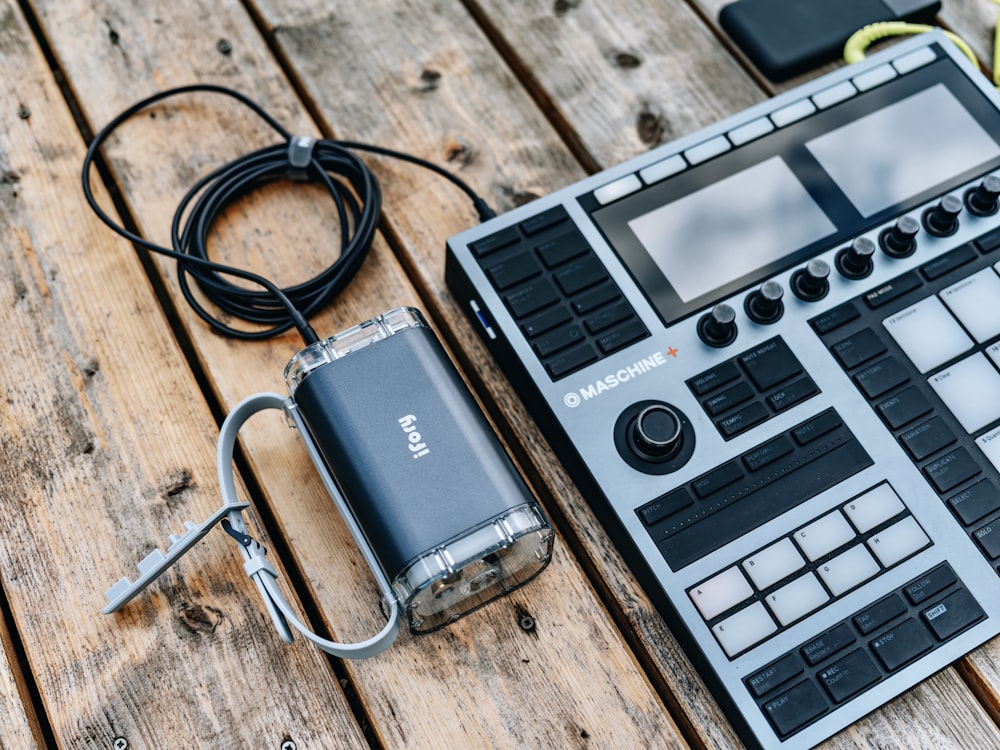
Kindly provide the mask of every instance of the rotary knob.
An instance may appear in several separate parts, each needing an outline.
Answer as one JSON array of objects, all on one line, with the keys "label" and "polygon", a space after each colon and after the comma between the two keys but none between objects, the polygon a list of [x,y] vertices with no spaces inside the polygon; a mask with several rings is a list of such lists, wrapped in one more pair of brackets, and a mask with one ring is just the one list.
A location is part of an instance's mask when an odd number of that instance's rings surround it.
[{"label": "rotary knob", "polygon": [[925,229],[931,234],[941,237],[949,236],[957,231],[959,223],[957,218],[962,209],[962,201],[954,195],[944,195],[937,205],[926,210],[922,217]]},{"label": "rotary knob", "polygon": [[879,243],[883,251],[892,258],[902,258],[913,254],[916,248],[916,235],[919,230],[919,222],[912,217],[904,215],[900,217],[892,228],[884,230],[879,237]]},{"label": "rotary knob", "polygon": [[656,460],[664,460],[677,453],[682,444],[682,422],[677,413],[667,404],[653,404],[643,409],[638,415],[630,430],[630,437],[633,447],[641,458]]},{"label": "rotary knob", "polygon": [[697,328],[700,337],[707,345],[715,347],[725,347],[735,340],[737,333],[734,308],[725,303],[719,303],[699,320]]},{"label": "rotary knob", "polygon": [[996,213],[1000,204],[1000,177],[993,175],[987,175],[978,186],[969,190],[965,194],[965,204],[971,213],[980,216],[987,216]]},{"label": "rotary knob", "polygon": [[875,243],[870,239],[863,237],[856,237],[849,247],[843,249],[837,254],[835,262],[838,270],[844,277],[851,279],[861,279],[870,275],[873,269],[872,257],[875,251]]},{"label": "rotary knob", "polygon": [[791,288],[795,295],[804,301],[810,302],[817,301],[825,297],[829,290],[829,277],[831,269],[827,262],[818,258],[813,258],[805,267],[795,272],[791,279]]},{"label": "rotary knob", "polygon": [[747,296],[744,307],[748,316],[757,323],[768,324],[776,322],[782,315],[784,310],[782,299],[784,292],[783,287],[775,281],[767,281],[762,284],[760,288]]}]

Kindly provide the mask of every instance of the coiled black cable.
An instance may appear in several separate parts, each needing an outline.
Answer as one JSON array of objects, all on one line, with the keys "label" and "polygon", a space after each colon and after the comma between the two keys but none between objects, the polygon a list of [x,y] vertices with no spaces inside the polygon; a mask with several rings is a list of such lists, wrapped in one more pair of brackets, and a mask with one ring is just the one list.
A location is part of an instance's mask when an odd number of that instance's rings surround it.
[{"label": "coiled black cable", "polygon": [[[372,245],[381,210],[381,189],[372,171],[352,151],[365,151],[402,160],[427,168],[451,181],[470,197],[481,221],[493,217],[493,211],[464,181],[446,170],[419,157],[368,144],[327,139],[309,140],[308,165],[303,168],[290,161],[292,135],[258,105],[240,92],[210,84],[196,84],[165,90],[135,103],[111,120],[91,141],[82,166],[83,193],[94,212],[111,229],[141,248],[177,259],[179,284],[185,299],[200,318],[222,335],[245,340],[263,340],[295,327],[307,345],[319,340],[307,318],[333,300],[356,274]],[[119,225],[96,203],[89,176],[99,148],[122,123],[162,99],[193,92],[219,93],[238,100],[260,117],[285,140],[237,158],[199,179],[179,202],[171,225],[171,249],[151,242]],[[214,222],[231,203],[267,183],[288,179],[321,183],[333,200],[340,227],[340,256],[312,279],[283,289],[258,274],[208,259],[208,236]],[[225,314],[267,327],[253,332],[227,326],[218,312],[207,309],[192,291],[189,276],[208,300]],[[263,289],[250,289],[233,283],[227,276],[251,281]]]}]

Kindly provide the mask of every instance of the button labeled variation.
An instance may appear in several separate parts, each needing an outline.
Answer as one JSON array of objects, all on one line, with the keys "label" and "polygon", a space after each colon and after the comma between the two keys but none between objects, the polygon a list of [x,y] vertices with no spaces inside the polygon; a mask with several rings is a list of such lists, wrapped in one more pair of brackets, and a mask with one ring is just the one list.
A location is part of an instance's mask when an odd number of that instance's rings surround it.
[{"label": "button labeled variation", "polygon": [[743,601],[751,597],[755,592],[736,566],[729,568],[689,590],[687,593],[705,620],[710,620]]},{"label": "button labeled variation", "polygon": [[973,342],[937,297],[929,297],[885,319],[882,324],[911,361],[921,373],[925,373],[967,351],[973,346]]}]

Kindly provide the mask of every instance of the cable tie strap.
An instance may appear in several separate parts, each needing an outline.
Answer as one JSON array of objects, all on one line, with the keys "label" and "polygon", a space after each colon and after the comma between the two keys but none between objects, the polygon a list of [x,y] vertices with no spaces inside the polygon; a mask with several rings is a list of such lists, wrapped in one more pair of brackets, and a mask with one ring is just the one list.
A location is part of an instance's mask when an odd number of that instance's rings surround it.
[{"label": "cable tie strap", "polygon": [[303,135],[296,135],[289,140],[288,151],[288,159],[289,163],[288,176],[292,179],[298,181],[309,181],[308,168],[312,160],[312,155],[317,139]]},{"label": "cable tie strap", "polygon": [[277,579],[277,572],[273,564],[262,554],[253,554],[244,564],[244,569],[249,577],[253,578],[255,574],[262,571],[268,574],[273,578]]}]

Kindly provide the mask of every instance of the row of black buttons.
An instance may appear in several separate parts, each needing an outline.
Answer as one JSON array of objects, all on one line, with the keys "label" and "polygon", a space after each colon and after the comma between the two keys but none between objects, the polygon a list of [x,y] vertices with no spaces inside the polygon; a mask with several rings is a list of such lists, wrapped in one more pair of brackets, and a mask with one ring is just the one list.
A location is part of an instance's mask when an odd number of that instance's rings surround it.
[{"label": "row of black buttons", "polygon": [[972,595],[963,587],[948,564],[944,563],[788,653],[747,678],[744,683],[778,734],[786,737],[804,728],[837,705],[854,697],[889,675],[956,636],[986,616]]},{"label": "row of black buttons", "polygon": [[957,274],[982,256],[1000,249],[1000,229],[996,229],[924,264],[916,271],[909,272],[811,320],[811,324],[910,457],[918,465],[932,487],[947,503],[984,555],[1000,570],[1000,492],[994,470],[978,459],[979,451],[966,444],[965,432],[950,417],[926,382],[902,355],[898,356],[880,321],[888,314],[883,308],[894,300],[904,307],[915,299],[936,292],[939,286],[954,283]]},{"label": "row of black buttons", "polygon": [[470,244],[470,248],[552,378],[559,379],[646,336],[648,332],[579,231],[571,224],[564,208],[557,206],[520,223]]},{"label": "row of black buttons", "polygon": [[[829,409],[654,500],[635,510],[671,568],[676,570],[735,539],[748,529],[755,528],[865,468],[873,463],[834,409]],[[712,523],[711,534],[703,531],[702,522]]]},{"label": "row of black buttons", "polygon": [[777,413],[784,411],[818,393],[817,385],[803,371],[801,364],[782,339],[776,337],[691,378],[686,382],[724,438],[729,439],[761,423]]}]

